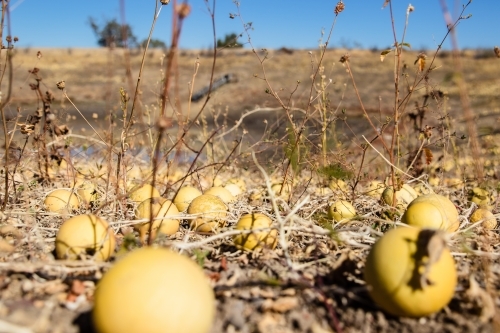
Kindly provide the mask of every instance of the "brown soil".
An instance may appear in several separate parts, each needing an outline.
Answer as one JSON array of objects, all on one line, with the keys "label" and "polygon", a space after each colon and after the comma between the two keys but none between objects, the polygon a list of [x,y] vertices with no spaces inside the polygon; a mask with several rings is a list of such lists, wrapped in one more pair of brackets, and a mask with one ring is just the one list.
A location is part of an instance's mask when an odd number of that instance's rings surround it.
[{"label": "brown soil", "polygon": [[[499,301],[500,276],[498,270],[499,237],[496,231],[488,231],[477,228],[470,229],[468,218],[471,211],[460,187],[450,192],[443,188],[434,188],[441,193],[448,194],[458,208],[463,220],[460,231],[448,242],[457,264],[459,283],[452,301],[445,309],[433,315],[418,319],[394,317],[383,312],[370,300],[363,279],[364,261],[371,245],[378,237],[380,231],[391,227],[391,222],[383,223],[378,219],[379,211],[385,208],[376,199],[360,194],[352,201],[361,217],[345,225],[333,224],[334,234],[319,226],[326,222],[325,211],[329,202],[342,193],[318,196],[311,184],[305,192],[311,195],[309,199],[295,196],[291,199],[302,205],[289,226],[296,229],[287,236],[289,263],[281,246],[274,251],[268,250],[253,254],[240,251],[233,246],[231,238],[227,236],[199,246],[195,244],[207,237],[190,232],[185,225],[174,236],[158,238],[156,245],[176,248],[182,244],[193,244],[185,253],[201,264],[212,283],[217,299],[217,314],[212,332],[477,332],[496,332],[498,328],[496,307]],[[54,260],[54,236],[64,217],[46,213],[42,207],[43,194],[46,190],[40,186],[33,189],[29,194],[22,193],[18,205],[9,209],[2,217],[2,240],[4,248],[0,258],[0,331],[7,325],[16,325],[2,331],[9,332],[92,332],[91,315],[93,292],[101,276],[113,263],[98,263],[91,259],[83,261]],[[276,214],[268,200],[251,201],[246,198],[249,193],[261,187],[258,182],[247,181],[248,191],[234,204],[230,205],[230,215],[225,230],[230,230],[241,214],[250,211],[258,211],[268,214],[276,222]],[[130,208],[122,211],[112,207],[95,212],[109,221],[117,233],[119,246],[122,246],[123,234],[130,232],[131,201],[126,201]],[[283,219],[289,214],[293,206],[280,201],[279,213]],[[260,180],[258,172],[250,172],[244,178]],[[303,183],[299,183],[298,193],[302,193]],[[162,191],[166,184],[157,184]],[[111,191],[107,199],[114,197]],[[81,212],[90,212],[82,207]]]}]

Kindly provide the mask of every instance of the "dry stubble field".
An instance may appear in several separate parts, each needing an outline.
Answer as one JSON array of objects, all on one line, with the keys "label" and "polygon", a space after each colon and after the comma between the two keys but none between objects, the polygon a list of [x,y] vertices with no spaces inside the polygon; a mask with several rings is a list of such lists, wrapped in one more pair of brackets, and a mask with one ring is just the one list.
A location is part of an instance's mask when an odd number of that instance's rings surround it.
[{"label": "dry stubble field", "polygon": [[[445,93],[439,101],[430,103],[423,124],[437,127],[430,149],[434,159],[421,168],[435,192],[450,197],[460,213],[461,228],[447,242],[457,263],[459,283],[452,301],[444,310],[422,319],[400,318],[383,313],[369,298],[362,275],[365,259],[370,247],[399,217],[383,223],[380,218],[387,206],[366,194],[362,187],[370,180],[387,177],[388,166],[376,152],[368,148],[365,164],[361,166],[363,135],[370,139],[375,137],[362,113],[349,77],[339,59],[347,50],[328,50],[324,61],[331,112],[337,116],[334,128],[330,126],[328,160],[356,172],[361,167],[361,183],[354,189],[353,175],[346,178],[347,189],[322,190],[331,180],[318,171],[318,142],[314,135],[317,124],[311,119],[307,140],[303,145],[309,160],[301,161],[302,174],[295,176],[293,194],[277,200],[278,209],[271,206],[273,196],[265,193],[264,176],[249,156],[251,148],[273,182],[282,179],[284,165],[282,157],[287,144],[287,119],[274,98],[267,94],[261,67],[255,55],[247,50],[222,50],[216,62],[215,79],[230,72],[239,79],[214,92],[201,119],[187,134],[191,149],[198,150],[209,140],[196,161],[192,150],[184,149],[175,171],[162,164],[155,184],[164,197],[171,199],[180,185],[179,174],[187,174],[192,162],[196,170],[185,181],[205,191],[216,179],[224,183],[235,176],[245,179],[246,190],[231,205],[223,232],[231,229],[242,214],[257,210],[269,216],[275,221],[286,219],[286,244],[279,244],[276,250],[253,253],[242,252],[233,246],[231,237],[221,237],[205,243],[208,236],[190,232],[185,222],[175,235],[158,237],[155,244],[184,250],[203,267],[216,293],[217,313],[212,332],[491,332],[499,330],[497,311],[500,301],[499,237],[497,231],[473,227],[468,220],[473,209],[467,199],[468,190],[478,185],[471,162],[470,145],[455,80],[456,75],[464,75],[479,134],[486,178],[480,185],[494,193],[493,212],[497,213],[498,167],[498,126],[500,119],[500,61],[492,57],[480,58],[481,51],[463,52],[464,73],[455,73],[451,56],[437,58],[428,86]],[[104,144],[56,87],[56,82],[65,81],[67,94],[95,129],[105,138],[120,135],[120,86],[131,92],[137,78],[140,55],[132,55],[128,81],[127,63],[121,50],[92,49],[42,50],[40,60],[33,50],[16,50],[14,61],[13,97],[7,113],[10,129],[18,109],[20,124],[41,105],[28,85],[35,80],[28,70],[38,67],[43,92],[51,90],[55,98],[51,106],[57,126],[67,124],[71,133],[47,139],[52,152],[69,162],[64,168],[52,160],[50,180],[38,181],[37,155],[30,137],[19,161],[14,178],[15,186],[0,222],[3,249],[0,255],[0,323],[13,332],[92,332],[90,314],[96,284],[113,262],[101,263],[89,258],[79,261],[58,260],[54,258],[55,235],[62,221],[76,212],[47,213],[43,205],[44,194],[57,187],[70,187],[72,179],[80,175],[98,186],[99,202],[91,207],[79,206],[78,213],[92,212],[107,219],[116,234],[119,249],[126,249],[124,238],[133,235],[134,203],[120,189],[110,169],[117,163],[115,155],[110,159]],[[140,121],[156,118],[162,74],[162,51],[148,53],[141,89],[142,117],[132,129],[133,138],[123,164],[137,182],[150,182],[148,171],[151,152],[150,126]],[[391,114],[394,87],[391,58],[380,63],[379,52],[351,50],[350,64],[363,102],[373,121],[380,127]],[[293,52],[269,51],[265,66],[268,81],[281,97],[297,110],[296,118],[307,104],[312,70],[319,51],[293,50]],[[185,51],[178,59],[179,102],[176,109],[192,116],[198,112],[203,102],[188,103],[188,84],[192,81],[195,63],[201,64],[195,79],[195,91],[207,84],[210,76],[212,57],[205,52]],[[325,215],[329,203],[339,197],[349,198],[359,215],[347,224],[332,223]],[[403,117],[401,134],[405,154],[419,143],[410,121]],[[229,131],[244,113],[259,109],[224,137],[216,136]],[[17,132],[13,139],[18,154],[27,137]],[[172,140],[178,135],[175,120],[166,137]],[[405,60],[411,69],[417,52],[405,54]],[[425,87],[412,100],[422,104]],[[216,128],[215,139],[207,139]],[[241,142],[233,153],[234,142]],[[171,90],[174,104],[175,84]],[[110,114],[115,125],[110,126]]]}]

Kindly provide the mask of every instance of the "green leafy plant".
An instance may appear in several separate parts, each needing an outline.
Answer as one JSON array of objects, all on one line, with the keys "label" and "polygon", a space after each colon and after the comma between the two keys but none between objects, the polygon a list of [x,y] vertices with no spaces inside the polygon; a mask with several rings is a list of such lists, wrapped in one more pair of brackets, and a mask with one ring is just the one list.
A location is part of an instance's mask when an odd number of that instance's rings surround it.
[{"label": "green leafy plant", "polygon": [[109,20],[101,24],[97,23],[97,22],[92,16],[89,20],[89,24],[97,39],[97,44],[102,47],[108,47],[112,46],[117,47],[133,47],[137,45],[137,39],[133,32],[131,27],[127,24],[121,24],[116,21],[116,19]]},{"label": "green leafy plant", "polygon": [[205,260],[210,253],[210,251],[206,250],[194,249],[193,252],[196,258],[196,261],[200,267],[204,267]]},{"label": "green leafy plant", "polygon": [[217,39],[217,48],[228,48],[226,47],[233,48],[242,48],[243,46],[244,45],[238,42],[238,38],[242,36],[235,33],[229,33],[231,34],[226,34],[224,38],[222,39]]},{"label": "green leafy plant", "polygon": [[[164,41],[157,39],[151,39],[149,42],[149,48],[157,48],[166,49],[167,47],[166,43]],[[142,48],[146,48],[147,45],[148,47],[148,39],[144,39],[140,44]]]},{"label": "green leafy plant", "polygon": [[340,163],[332,163],[318,168],[318,173],[324,177],[329,180],[334,179],[348,180],[353,178],[354,174],[351,170],[348,170],[345,166]]}]

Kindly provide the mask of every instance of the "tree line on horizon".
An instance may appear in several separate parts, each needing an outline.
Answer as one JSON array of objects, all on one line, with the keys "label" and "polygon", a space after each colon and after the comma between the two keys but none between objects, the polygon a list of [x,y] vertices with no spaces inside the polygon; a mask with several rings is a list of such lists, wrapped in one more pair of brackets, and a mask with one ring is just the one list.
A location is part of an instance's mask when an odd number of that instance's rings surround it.
[{"label": "tree line on horizon", "polygon": [[[120,48],[127,47],[133,48],[138,47],[145,48],[148,39],[144,39],[139,43],[137,38],[132,31],[132,27],[128,24],[119,24],[116,19],[108,20],[102,24],[99,24],[94,18],[90,17],[89,20],[89,24],[97,40],[97,44],[102,47],[116,47]],[[235,33],[229,33],[222,39],[217,39],[217,48],[223,48],[228,47],[235,48],[239,48],[243,47],[243,44],[239,43],[238,38],[242,36]],[[149,48],[159,48],[166,49],[167,47],[166,43],[159,39],[152,38],[149,43]]]}]

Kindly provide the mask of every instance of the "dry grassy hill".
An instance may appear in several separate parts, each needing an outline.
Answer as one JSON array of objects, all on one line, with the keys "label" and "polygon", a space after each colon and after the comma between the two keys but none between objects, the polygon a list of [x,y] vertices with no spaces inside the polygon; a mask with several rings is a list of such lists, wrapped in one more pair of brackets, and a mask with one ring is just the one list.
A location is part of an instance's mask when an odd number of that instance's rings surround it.
[{"label": "dry grassy hill", "polygon": [[[10,108],[11,116],[19,106],[23,117],[31,113],[37,108],[36,96],[28,84],[35,81],[28,71],[35,67],[39,68],[42,80],[42,89],[54,92],[56,99],[54,106],[62,114],[76,115],[75,111],[56,88],[56,82],[64,80],[70,97],[87,117],[97,112],[100,116],[120,110],[119,88],[124,87],[131,95],[136,83],[142,56],[141,52],[132,52],[128,61],[122,50],[92,49],[33,49],[17,49],[14,60],[13,99]],[[313,64],[318,62],[319,50],[269,50],[262,66],[255,54],[248,50],[226,49],[218,54],[214,75],[216,79],[228,73],[235,75],[239,81],[227,85],[214,92],[206,110],[216,110],[228,115],[232,119],[237,119],[242,112],[260,107],[278,107],[276,100],[266,92],[267,84],[263,79],[263,69],[270,85],[287,104],[299,108],[305,108],[310,95]],[[366,50],[349,50],[353,73],[365,107],[380,120],[391,113],[394,95],[393,64],[390,56],[382,63],[379,58],[379,53]],[[464,74],[475,116],[488,116],[488,126],[492,126],[492,119],[500,114],[500,80],[497,74],[500,67],[500,61],[493,57],[484,56],[483,51],[467,51],[462,54]],[[194,92],[209,84],[213,59],[209,51],[180,51],[176,75],[176,83],[170,91],[172,103],[177,102],[176,111],[188,112],[189,86],[194,81]],[[348,51],[337,49],[326,52],[324,63],[326,80],[332,80],[327,90],[332,109],[345,108],[348,116],[360,115],[359,104],[349,76],[338,59]],[[460,108],[458,89],[454,80],[456,73],[450,53],[443,53],[435,62],[436,70],[431,73],[428,82],[428,90],[423,89],[417,93],[422,96],[431,89],[439,89],[447,94],[449,100],[446,105],[453,118],[460,121],[462,114]],[[153,110],[157,108],[161,81],[163,77],[164,54],[160,49],[147,53],[144,71],[141,82],[141,108]],[[408,52],[403,59],[408,66],[408,85],[411,85],[417,52]],[[203,103],[204,99],[191,105],[190,115],[197,113]],[[430,111],[442,114],[443,110],[437,112],[437,106],[430,104]],[[82,123],[77,115],[77,125],[73,125],[75,131]],[[260,51],[259,56],[264,60],[264,51]],[[37,59],[37,51],[41,51],[42,57]],[[200,67],[195,71],[196,63]]]}]

